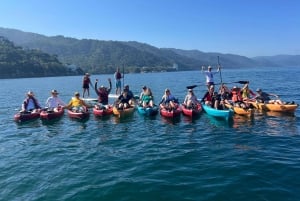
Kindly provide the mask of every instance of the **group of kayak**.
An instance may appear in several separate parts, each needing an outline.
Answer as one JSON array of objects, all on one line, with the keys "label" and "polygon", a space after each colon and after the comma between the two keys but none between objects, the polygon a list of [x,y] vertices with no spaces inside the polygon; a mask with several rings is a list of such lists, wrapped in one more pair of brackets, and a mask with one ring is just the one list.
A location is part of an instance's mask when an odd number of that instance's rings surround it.
[{"label": "group of kayak", "polygon": [[230,119],[234,113],[241,115],[252,116],[255,109],[266,111],[271,111],[287,113],[293,113],[299,105],[292,102],[288,103],[283,102],[278,99],[274,101],[268,98],[274,94],[268,94],[257,88],[257,94],[253,93],[248,87],[249,83],[246,81],[238,81],[244,84],[243,88],[234,87],[230,90],[224,85],[221,86],[218,92],[214,92],[214,85],[208,86],[208,89],[202,99],[198,99],[194,94],[193,89],[196,85],[186,87],[188,90],[183,102],[179,103],[177,99],[171,94],[170,89],[166,88],[159,104],[154,104],[153,96],[150,88],[143,86],[140,96],[134,96],[127,84],[120,95],[114,96],[115,100],[113,104],[108,103],[109,96],[111,89],[111,81],[109,78],[109,89],[103,86],[97,87],[97,79],[95,83],[95,91],[98,96],[96,99],[80,99],[80,92],[76,92],[68,104],[61,101],[56,90],[51,90],[51,96],[47,99],[45,108],[41,108],[32,91],[27,92],[27,96],[22,105],[22,110],[14,116],[15,121],[22,122],[34,119],[50,120],[57,119],[63,116],[66,108],[69,118],[84,119],[90,116],[91,111],[97,117],[104,117],[112,114],[120,118],[126,117],[134,113],[136,107],[139,114],[147,116],[153,116],[159,113],[164,117],[170,118],[174,118],[178,117],[182,114],[191,117],[199,116],[203,110],[209,115],[226,119]]}]

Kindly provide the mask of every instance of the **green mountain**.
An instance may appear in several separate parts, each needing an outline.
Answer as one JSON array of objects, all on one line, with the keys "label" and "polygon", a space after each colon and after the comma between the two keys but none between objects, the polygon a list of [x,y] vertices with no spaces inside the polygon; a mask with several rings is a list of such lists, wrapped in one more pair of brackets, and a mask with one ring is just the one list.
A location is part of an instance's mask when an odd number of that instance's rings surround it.
[{"label": "green mountain", "polygon": [[0,37],[0,78],[9,78],[32,77],[57,76],[58,75],[74,75],[79,73],[71,70],[64,65],[59,61],[55,55],[50,55],[39,50],[24,50],[23,48],[15,46],[12,42],[3,37]]},{"label": "green mountain", "polygon": [[217,57],[219,56],[221,65],[227,68],[235,68],[267,66],[300,66],[300,61],[299,56],[291,56],[281,57],[277,56],[271,57],[261,57],[249,58],[244,56],[229,54],[211,53],[207,53],[196,50],[183,50],[172,48],[159,48],[143,43],[132,41],[127,42],[119,41],[109,41],[85,39],[80,40],[73,38],[61,36],[56,36],[48,37],[43,35],[12,29],[0,28],[0,35],[5,37],[17,45],[26,49],[42,51],[52,55],[56,55],[58,60],[63,64],[76,66],[87,72],[94,73],[113,73],[117,67],[126,66],[125,71],[136,73],[143,71],[157,71],[188,70],[199,70],[202,65],[217,65]]}]

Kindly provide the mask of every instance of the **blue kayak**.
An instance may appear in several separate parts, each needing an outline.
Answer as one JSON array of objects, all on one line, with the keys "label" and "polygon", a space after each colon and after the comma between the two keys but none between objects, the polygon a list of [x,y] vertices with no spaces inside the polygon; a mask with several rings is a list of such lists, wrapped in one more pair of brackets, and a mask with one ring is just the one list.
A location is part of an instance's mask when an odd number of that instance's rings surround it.
[{"label": "blue kayak", "polygon": [[224,110],[218,110],[207,105],[203,104],[202,105],[202,106],[205,112],[209,115],[214,117],[223,118],[227,120],[233,117],[234,111],[232,109]]},{"label": "blue kayak", "polygon": [[138,106],[138,112],[143,115],[148,116],[153,116],[157,114],[158,114],[158,106],[154,105],[153,107],[149,107],[145,108],[141,106]]}]

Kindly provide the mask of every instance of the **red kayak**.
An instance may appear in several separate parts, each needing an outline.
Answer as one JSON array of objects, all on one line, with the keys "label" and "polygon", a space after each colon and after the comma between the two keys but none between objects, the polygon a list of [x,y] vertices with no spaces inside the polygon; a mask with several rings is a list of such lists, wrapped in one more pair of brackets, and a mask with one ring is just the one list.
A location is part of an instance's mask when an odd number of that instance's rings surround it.
[{"label": "red kayak", "polygon": [[108,116],[109,115],[113,114],[113,109],[112,105],[109,105],[105,106],[101,108],[98,107],[100,106],[95,106],[93,109],[93,114],[98,117]]},{"label": "red kayak", "polygon": [[57,107],[59,108],[55,108],[52,110],[43,110],[40,114],[40,118],[43,120],[51,120],[59,118],[63,116],[64,114],[64,108],[62,107]]},{"label": "red kayak", "polygon": [[22,122],[38,119],[40,116],[40,112],[38,111],[34,111],[36,112],[20,112],[14,115],[14,120],[17,122]]},{"label": "red kayak", "polygon": [[185,116],[194,117],[199,115],[202,111],[202,107],[200,103],[198,104],[196,104],[196,106],[191,108],[187,108],[185,104],[182,104],[182,112]]},{"label": "red kayak", "polygon": [[68,115],[70,118],[77,119],[81,120],[84,119],[88,118],[90,113],[89,112],[87,109],[84,113],[84,111],[78,111],[80,112],[73,111],[69,109],[68,110]]},{"label": "red kayak", "polygon": [[181,113],[181,107],[179,106],[175,109],[170,110],[163,108],[161,108],[160,111],[161,116],[169,118],[172,118],[179,117]]}]

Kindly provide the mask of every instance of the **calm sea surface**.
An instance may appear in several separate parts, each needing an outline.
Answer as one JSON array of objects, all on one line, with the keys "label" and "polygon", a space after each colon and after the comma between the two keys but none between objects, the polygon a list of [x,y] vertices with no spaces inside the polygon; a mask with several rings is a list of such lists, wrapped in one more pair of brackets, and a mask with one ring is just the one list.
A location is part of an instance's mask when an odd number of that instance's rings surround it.
[{"label": "calm sea surface", "polygon": [[[112,116],[105,119],[96,119],[92,114],[86,122],[72,121],[66,114],[61,120],[46,124],[39,120],[21,124],[14,123],[13,116],[19,108],[28,90],[33,90],[39,100],[43,105],[51,89],[57,89],[65,102],[69,101],[75,91],[81,91],[81,76],[74,77],[59,77],[20,79],[8,79],[0,80],[1,97],[0,105],[0,200],[161,200],[235,200],[239,201],[268,200],[300,200],[300,109],[298,108],[294,115],[285,115],[256,113],[253,119],[237,116],[230,123],[215,119],[203,113],[198,119],[191,120],[183,116],[179,120],[173,121],[165,119],[158,115],[154,118],[146,118],[136,113],[131,117],[121,120]],[[300,68],[262,68],[247,70],[222,70],[222,80],[227,83],[245,80],[250,80],[250,88],[254,90],[259,87],[268,92],[278,94],[282,100],[300,102]],[[199,71],[187,72],[136,74],[125,75],[125,81],[135,94],[139,94],[142,85],[150,86],[158,103],[165,88],[170,88],[172,93],[182,101],[186,93],[186,85],[201,85],[194,90],[199,99],[205,93],[204,77]],[[98,78],[101,84],[107,85],[107,78],[113,75],[91,75],[92,81]],[[215,74],[215,82],[220,82],[220,74]],[[227,84],[231,87],[235,84]],[[91,95],[95,97],[93,90]]]}]

